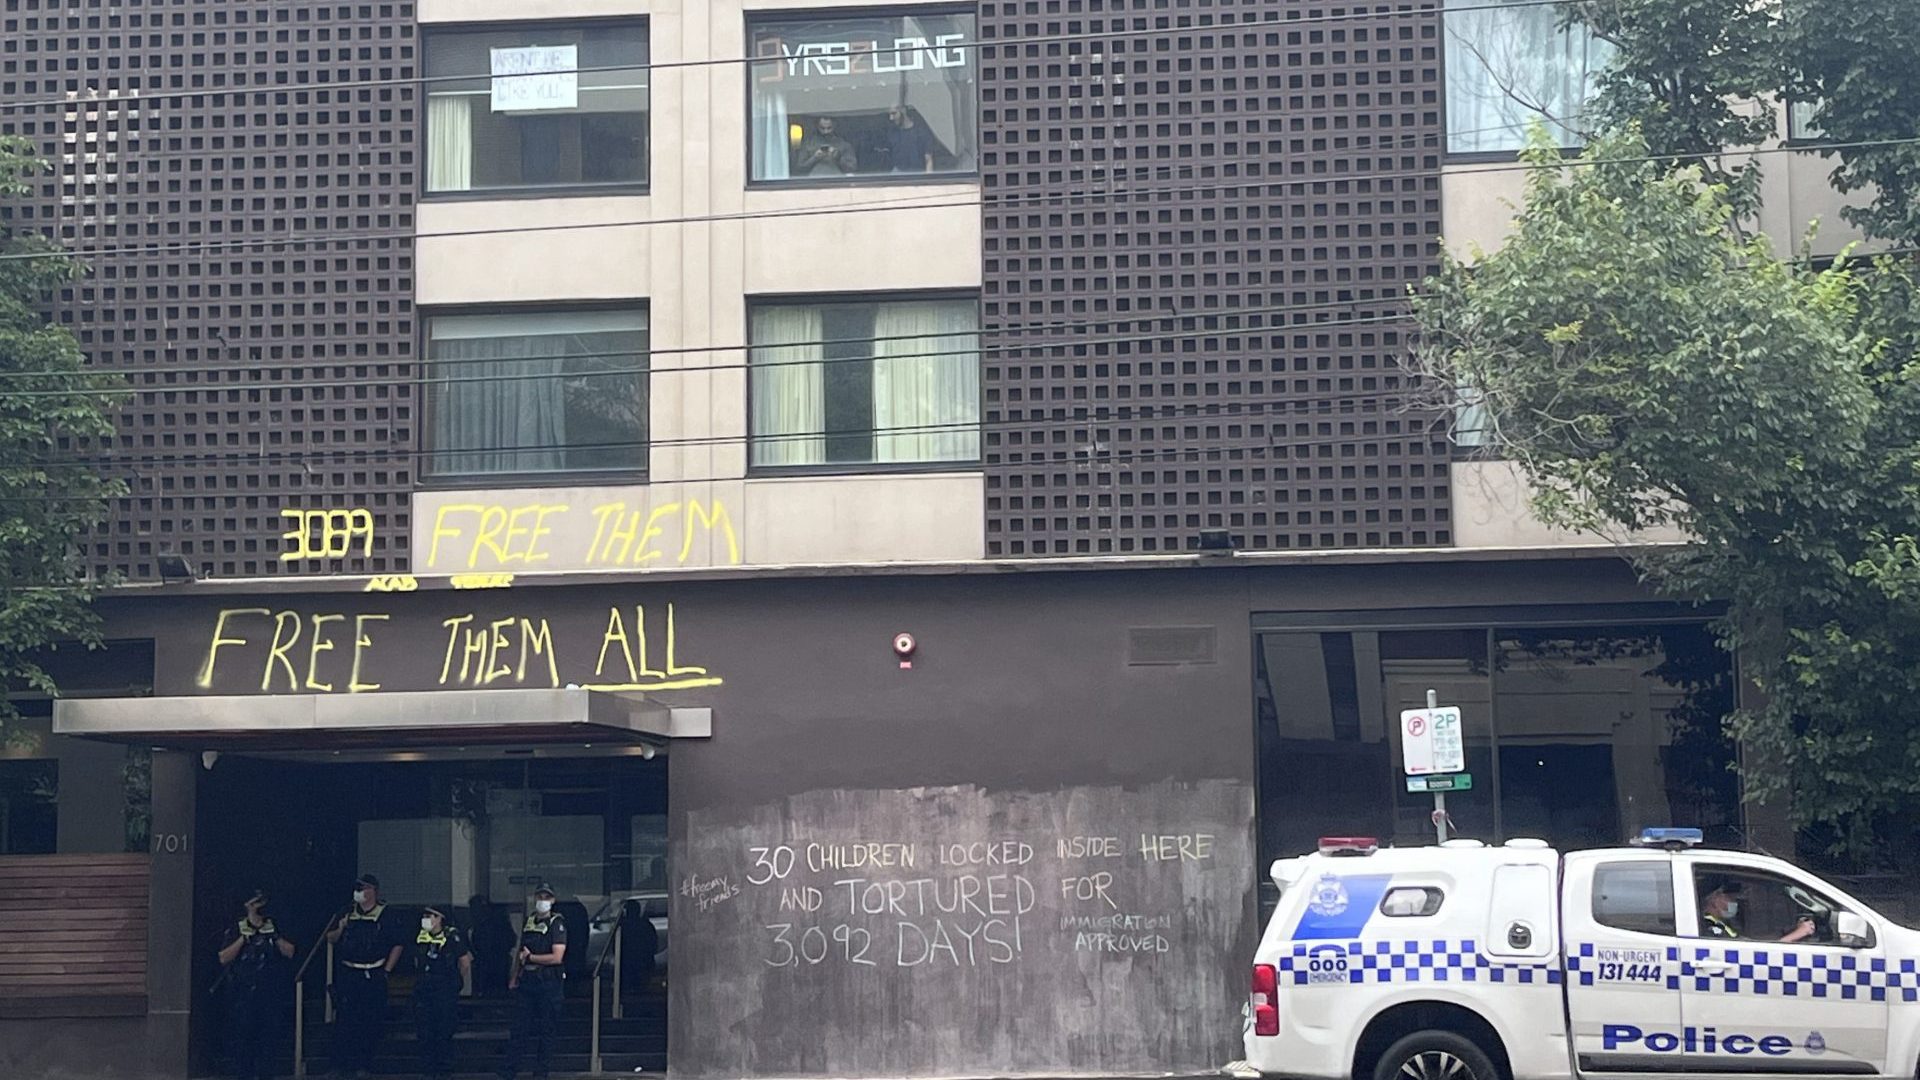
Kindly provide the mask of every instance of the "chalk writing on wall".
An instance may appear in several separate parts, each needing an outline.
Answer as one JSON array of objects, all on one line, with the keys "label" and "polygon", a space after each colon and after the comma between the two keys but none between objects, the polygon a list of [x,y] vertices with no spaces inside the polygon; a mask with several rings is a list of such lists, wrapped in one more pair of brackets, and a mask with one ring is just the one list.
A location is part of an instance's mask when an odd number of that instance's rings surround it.
[{"label": "chalk writing on wall", "polygon": [[[1126,911],[1128,873],[1168,861],[1212,862],[1216,837],[1206,832],[1057,837],[1051,851],[1013,837],[966,841],[862,841],[850,844],[790,843],[748,847],[746,882],[753,887],[778,889],[778,910],[794,913],[794,920],[765,925],[767,952],[762,962],[775,967],[813,965],[839,960],[850,964],[947,965],[955,968],[1016,962],[1034,933],[1065,932],[1074,951],[1161,953],[1170,951],[1171,914]],[[1035,925],[1042,888],[1064,909],[1050,925]]]},{"label": "chalk writing on wall", "polygon": [[[443,646],[436,685],[443,687],[558,687],[573,685],[596,690],[663,690],[718,686],[724,680],[703,664],[687,662],[682,655],[679,611],[672,603],[609,607],[604,631],[596,638],[568,639],[556,632],[547,618],[531,612],[470,612],[453,615],[437,623]],[[406,671],[409,635],[392,630],[388,613],[306,612],[246,606],[216,613],[195,683],[203,690],[237,682],[263,693],[365,693],[383,689],[384,670]]]},{"label": "chalk writing on wall", "polygon": [[613,498],[581,507],[565,502],[448,502],[433,508],[425,537],[416,537],[416,550],[424,547],[424,560],[414,568],[419,572],[457,573],[562,567],[656,567],[707,563],[710,550],[724,550],[724,564],[737,565],[741,560],[740,544],[730,512],[722,501],[689,498],[646,505]]},{"label": "chalk writing on wall", "polygon": [[344,558],[358,546],[363,557],[370,557],[373,551],[374,517],[368,509],[315,509],[283,508],[279,514],[291,527],[281,535],[287,546],[280,556],[282,561]]},{"label": "chalk writing on wall", "polygon": [[[1233,781],[1030,793],[959,788],[814,792],[772,806],[692,812],[676,860],[694,889],[721,879],[740,891],[722,904],[704,904],[684,886],[675,897],[677,992],[693,1014],[746,1017],[718,1038],[677,1025],[672,1037],[690,1039],[708,1076],[899,1076],[905,1062],[938,1060],[942,1070],[965,1075],[1124,1071],[1146,1060],[1202,1066],[1216,1060],[1238,1034],[1238,971],[1252,942],[1251,792]],[[873,1010],[906,1001],[916,1021],[903,1027],[873,1024]],[[805,1018],[806,1041],[781,1034]]]}]

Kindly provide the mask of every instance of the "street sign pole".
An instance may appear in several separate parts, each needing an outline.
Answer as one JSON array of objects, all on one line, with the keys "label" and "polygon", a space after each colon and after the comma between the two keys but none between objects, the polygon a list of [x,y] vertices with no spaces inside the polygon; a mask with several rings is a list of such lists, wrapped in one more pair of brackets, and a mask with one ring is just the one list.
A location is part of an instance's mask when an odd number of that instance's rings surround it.
[{"label": "street sign pole", "polygon": [[[1446,806],[1446,796],[1444,791],[1433,790],[1434,809],[1432,817],[1436,830],[1438,843],[1444,844],[1448,838]],[[1429,688],[1426,692],[1426,704],[1430,713],[1438,708],[1437,692]]]}]

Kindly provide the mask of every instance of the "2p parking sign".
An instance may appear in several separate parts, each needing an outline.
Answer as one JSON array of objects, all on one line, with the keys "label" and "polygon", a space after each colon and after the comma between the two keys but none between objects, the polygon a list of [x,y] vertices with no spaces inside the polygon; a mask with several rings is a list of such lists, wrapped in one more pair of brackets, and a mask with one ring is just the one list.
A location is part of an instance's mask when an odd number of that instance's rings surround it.
[{"label": "2p parking sign", "polygon": [[1406,710],[1400,715],[1404,771],[1409,776],[1455,773],[1466,771],[1461,710],[1457,707],[1447,706],[1434,708]]}]

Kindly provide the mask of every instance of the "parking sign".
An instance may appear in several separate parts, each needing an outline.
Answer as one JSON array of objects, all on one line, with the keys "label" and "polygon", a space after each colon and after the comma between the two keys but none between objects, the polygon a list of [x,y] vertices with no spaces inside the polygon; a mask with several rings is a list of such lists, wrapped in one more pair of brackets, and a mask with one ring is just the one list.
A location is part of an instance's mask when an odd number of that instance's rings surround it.
[{"label": "parking sign", "polygon": [[1400,713],[1404,771],[1408,777],[1465,772],[1464,746],[1461,711],[1457,706],[1407,710]]}]

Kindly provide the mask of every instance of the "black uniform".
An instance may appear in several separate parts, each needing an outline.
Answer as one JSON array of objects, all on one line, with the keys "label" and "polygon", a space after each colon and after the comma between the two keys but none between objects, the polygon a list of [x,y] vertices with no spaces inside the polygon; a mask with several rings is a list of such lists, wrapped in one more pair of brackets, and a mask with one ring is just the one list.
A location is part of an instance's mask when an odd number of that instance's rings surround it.
[{"label": "black uniform", "polygon": [[384,1025],[388,996],[385,962],[392,948],[399,943],[396,930],[398,919],[384,903],[364,912],[356,905],[342,923],[342,931],[336,946],[335,1011],[332,1055],[336,1071],[346,1073],[368,1072]]},{"label": "black uniform", "polygon": [[222,983],[227,1019],[225,1039],[234,1075],[242,1080],[262,1080],[274,1074],[273,1064],[284,1000],[281,992],[290,975],[284,970],[277,929],[271,919],[265,917],[257,927],[244,917],[225,929],[220,945],[222,952],[237,941],[243,943],[234,960],[226,967]]},{"label": "black uniform", "polygon": [[438,934],[423,929],[419,931],[410,950],[409,960],[416,977],[413,994],[416,1028],[420,1049],[422,1070],[428,1077],[447,1077],[453,1072],[453,1038],[456,1026],[457,1002],[463,983],[458,960],[470,952],[467,943],[456,929],[444,926]]},{"label": "black uniform", "polygon": [[[528,1051],[532,1049],[534,1076],[544,1078],[549,1074],[551,1055],[564,996],[564,973],[561,966],[528,964],[522,968],[516,992],[516,1004],[507,1060],[500,1074],[506,1080],[514,1080]],[[529,915],[522,928],[521,945],[533,955],[549,954],[554,947],[567,945],[567,928],[559,913]]]}]

